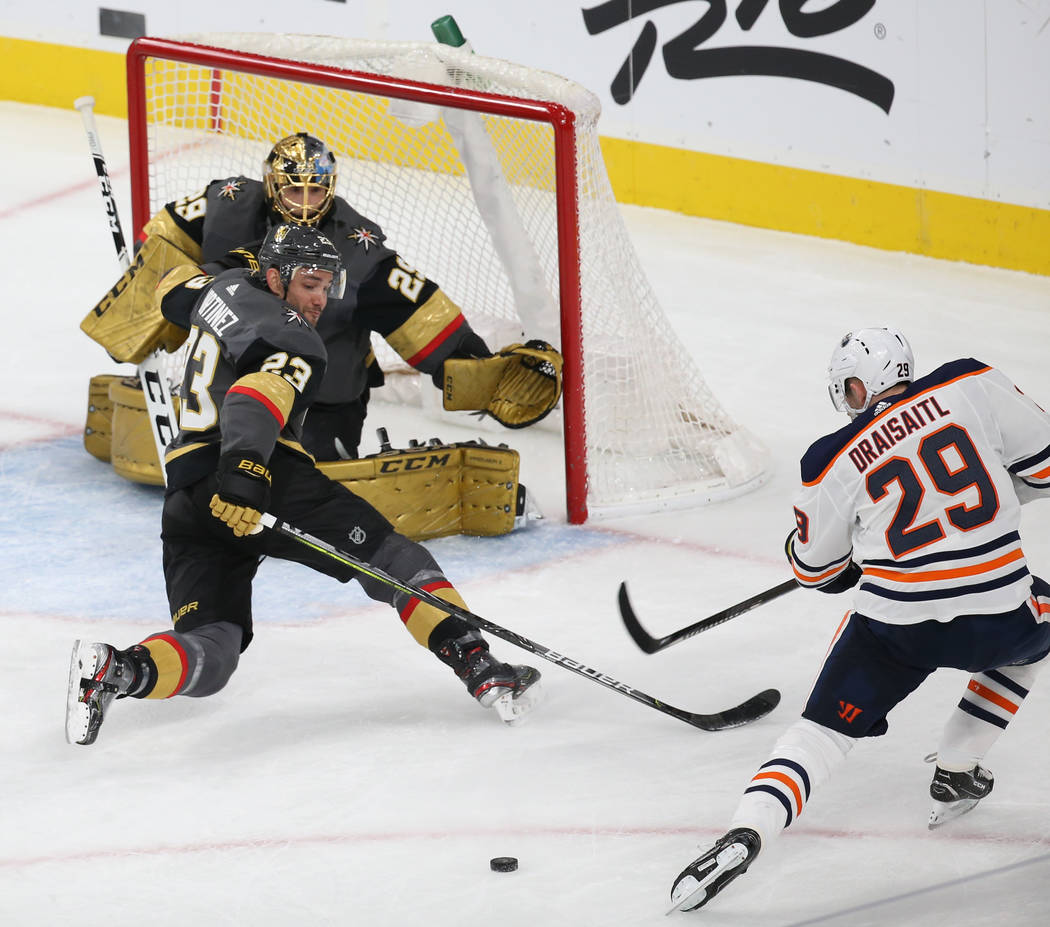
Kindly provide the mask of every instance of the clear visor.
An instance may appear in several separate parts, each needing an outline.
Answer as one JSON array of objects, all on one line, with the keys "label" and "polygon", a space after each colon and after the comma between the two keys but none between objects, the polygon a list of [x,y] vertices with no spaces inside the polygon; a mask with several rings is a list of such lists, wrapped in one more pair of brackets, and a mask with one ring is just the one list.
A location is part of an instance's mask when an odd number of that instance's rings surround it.
[{"label": "clear visor", "polygon": [[[834,407],[838,412],[847,414],[851,420],[857,416],[866,409],[856,409],[850,406],[846,401],[845,388],[845,383],[841,380],[832,380],[828,385],[828,394]],[[865,408],[868,406],[866,400]]]},{"label": "clear visor", "polygon": [[835,409],[840,412],[845,412],[845,404],[843,395],[840,384],[834,382],[830,382],[827,388],[830,399]]},{"label": "clear visor", "polygon": [[340,299],[344,296],[345,290],[346,275],[345,270],[340,269],[338,273],[333,274],[331,268],[316,264],[299,264],[292,267],[288,276],[289,281],[295,277],[300,271],[311,272],[321,272],[331,275],[331,281],[327,289],[328,298]]}]

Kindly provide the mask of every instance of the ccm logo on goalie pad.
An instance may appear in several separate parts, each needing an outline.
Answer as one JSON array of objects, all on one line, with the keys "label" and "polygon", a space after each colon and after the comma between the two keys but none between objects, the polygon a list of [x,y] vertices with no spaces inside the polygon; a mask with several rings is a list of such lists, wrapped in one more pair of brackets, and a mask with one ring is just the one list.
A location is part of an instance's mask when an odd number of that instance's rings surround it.
[{"label": "ccm logo on goalie pad", "polygon": [[136,272],[143,266],[144,256],[141,249],[122,276],[103,299],[96,305],[92,311],[96,316],[101,317],[113,304],[129,285]]},{"label": "ccm logo on goalie pad", "polygon": [[434,467],[443,467],[449,465],[451,454],[438,455],[434,454],[406,458],[402,457],[396,460],[384,461],[379,468],[380,473],[390,473],[428,469]]}]

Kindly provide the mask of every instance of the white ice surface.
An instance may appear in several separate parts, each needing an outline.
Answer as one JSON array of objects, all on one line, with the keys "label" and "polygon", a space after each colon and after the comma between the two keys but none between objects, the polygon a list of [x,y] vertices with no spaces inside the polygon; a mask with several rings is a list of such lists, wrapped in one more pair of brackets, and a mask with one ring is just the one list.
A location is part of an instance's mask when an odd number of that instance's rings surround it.
[{"label": "white ice surface", "polygon": [[[472,703],[449,671],[412,642],[390,610],[303,568],[267,561],[256,586],[256,639],[227,689],[210,699],[117,703],[96,745],[72,748],[63,739],[62,716],[68,655],[76,636],[128,645],[168,625],[160,562],[158,490],[127,483],[85,453],[80,442],[90,375],[117,369],[77,326],[118,273],[78,115],[73,112],[0,102],[4,137],[20,141],[0,179],[5,388],[0,396],[0,620],[0,924],[285,925],[617,925],[661,925],[672,878],[724,828],[742,789],[780,731],[796,717],[847,600],[797,592],[664,653],[646,657],[631,644],[616,615],[615,588],[626,578],[642,620],[662,634],[782,581],[798,456],[814,438],[842,424],[826,398],[822,372],[836,337],[856,325],[897,324],[909,333],[921,372],[961,355],[998,365],[1037,400],[1049,402],[1050,280],[630,208],[623,210],[646,269],[670,318],[729,412],[769,443],[776,472],[757,493],[705,509],[569,527],[565,520],[554,436],[516,432],[497,437],[523,450],[523,474],[548,516],[538,528],[497,539],[446,539],[429,545],[474,611],[681,708],[716,712],[772,685],[785,697],[772,716],[743,729],[709,735],[541,660],[548,700],[526,726],[510,729]],[[997,789],[980,809],[932,834],[925,829],[930,768],[921,762],[965,686],[963,674],[942,671],[892,714],[889,735],[863,743],[795,825],[717,902],[681,923],[755,925],[1043,925],[1050,896],[1050,792],[1041,773],[1050,763],[1047,684],[1039,684],[989,759]],[[125,126],[106,118],[99,124],[125,224],[130,220]],[[1026,506],[1023,538],[1034,570],[1050,575],[1050,505]],[[369,427],[386,424],[393,438],[466,437],[419,422],[417,412],[376,406]],[[490,873],[487,860],[501,854],[520,858],[514,874]],[[527,657],[508,643],[494,642],[503,659]]]}]

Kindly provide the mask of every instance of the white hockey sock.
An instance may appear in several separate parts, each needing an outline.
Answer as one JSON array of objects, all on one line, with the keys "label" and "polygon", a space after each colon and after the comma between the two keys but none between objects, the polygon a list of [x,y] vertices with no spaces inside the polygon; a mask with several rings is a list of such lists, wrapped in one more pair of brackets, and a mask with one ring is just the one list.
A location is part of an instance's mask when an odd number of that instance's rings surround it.
[{"label": "white hockey sock", "polygon": [[762,765],[750,782],[731,820],[730,828],[748,827],[758,831],[765,845],[800,815],[813,791],[828,780],[834,768],[842,762],[857,741],[806,719],[800,719],[783,733],[776,743],[768,761]]},{"label": "white hockey sock", "polygon": [[943,730],[937,752],[937,765],[945,770],[957,772],[970,770],[982,760],[1004,731],[1024,700],[1035,678],[1045,661],[1024,666],[1010,666],[972,675],[962,698]]}]

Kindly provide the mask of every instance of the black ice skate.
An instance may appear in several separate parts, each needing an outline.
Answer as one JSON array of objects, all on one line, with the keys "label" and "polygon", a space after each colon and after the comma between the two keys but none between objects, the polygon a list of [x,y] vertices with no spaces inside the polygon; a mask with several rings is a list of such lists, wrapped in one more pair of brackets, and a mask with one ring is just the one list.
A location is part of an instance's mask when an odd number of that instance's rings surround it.
[{"label": "black ice skate", "polygon": [[125,696],[137,681],[137,666],[127,652],[118,651],[108,644],[87,642],[79,640],[74,645],[71,658],[67,696],[66,719],[66,738],[69,743],[88,745],[96,740],[106,712],[113,699]]},{"label": "black ice skate", "polygon": [[930,794],[933,801],[928,824],[931,830],[972,810],[979,801],[991,793],[995,781],[992,773],[977,764],[972,770],[961,772],[949,772],[937,766],[930,788]]},{"label": "black ice skate", "polygon": [[693,862],[676,878],[671,891],[672,908],[666,913],[695,910],[703,906],[733,880],[746,872],[751,863],[757,856],[761,848],[761,839],[757,832],[749,828],[737,828],[730,831],[716,842],[713,847]]},{"label": "black ice skate", "polygon": [[438,653],[439,658],[453,668],[472,696],[485,708],[493,708],[501,720],[509,724],[520,722],[540,702],[542,691],[539,682],[542,674],[536,669],[526,665],[513,665],[500,662],[489,651],[488,643],[477,635],[469,634],[445,644]]}]

